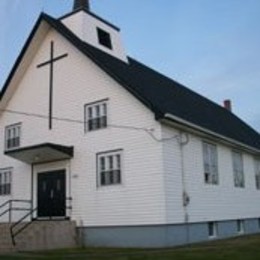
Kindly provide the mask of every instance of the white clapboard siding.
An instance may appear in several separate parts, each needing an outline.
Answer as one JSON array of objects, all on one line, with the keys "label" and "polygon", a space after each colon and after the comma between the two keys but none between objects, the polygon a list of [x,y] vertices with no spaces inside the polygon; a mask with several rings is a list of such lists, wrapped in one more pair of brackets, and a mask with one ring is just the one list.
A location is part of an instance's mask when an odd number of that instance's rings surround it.
[{"label": "white clapboard siding", "polygon": [[[1,116],[1,132],[6,125],[22,121],[22,147],[48,142],[70,146],[74,146],[74,157],[70,162],[66,161],[43,165],[34,166],[34,188],[36,183],[37,172],[62,168],[67,169],[67,195],[73,198],[73,205],[72,216],[78,223],[91,226],[104,225],[160,224],[165,222],[165,208],[163,184],[162,147],[160,143],[155,141],[144,131],[110,127],[106,129],[85,133],[83,124],[60,121],[53,121],[53,130],[49,131],[48,126],[48,120],[6,113]],[[37,64],[44,62],[49,58],[50,46],[50,41],[54,40],[55,48],[55,56],[68,53],[68,57],[57,62],[54,66],[54,102],[53,113],[55,117],[83,120],[83,110],[84,104],[103,99],[108,97],[108,120],[110,125],[129,126],[144,128],[155,128],[154,134],[160,137],[161,131],[160,124],[154,120],[154,115],[136,99],[87,58],[55,31],[51,31],[41,45],[6,109],[44,115],[48,115],[49,67],[37,68]],[[97,188],[96,177],[96,153],[115,149],[123,149],[123,162],[122,185],[107,187]],[[5,167],[14,166],[12,198],[31,198],[31,166],[10,158],[1,154],[1,165]],[[34,192],[34,203],[36,203],[35,197],[37,192],[35,187]],[[5,149],[1,143],[1,150]],[[1,203],[4,198],[0,198]]]},{"label": "white clapboard siding", "polygon": [[[190,198],[190,203],[187,208],[190,222],[200,222],[214,220],[243,219],[246,218],[258,218],[260,215],[260,208],[257,206],[260,199],[260,192],[256,188],[255,183],[254,160],[253,155],[243,152],[243,156],[245,180],[245,188],[238,188],[234,187],[231,147],[225,146],[216,142],[218,154],[219,185],[204,184],[204,174],[202,148],[202,141],[208,139],[203,139],[192,134],[189,134],[189,143],[183,146],[183,152],[185,183],[186,190]],[[184,210],[181,203],[182,199],[183,186],[181,177],[182,169],[180,162],[180,147],[176,141],[164,142],[164,163],[166,182],[166,193],[167,207],[166,212],[168,217],[167,219],[169,223],[184,221]],[[177,133],[174,130],[167,126],[163,126],[163,134],[166,138]]]}]

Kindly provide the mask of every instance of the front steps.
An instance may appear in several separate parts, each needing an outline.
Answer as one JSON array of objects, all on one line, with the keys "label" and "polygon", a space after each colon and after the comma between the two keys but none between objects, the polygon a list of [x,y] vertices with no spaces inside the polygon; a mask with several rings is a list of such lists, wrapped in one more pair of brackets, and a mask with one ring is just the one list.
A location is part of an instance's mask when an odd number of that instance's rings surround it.
[{"label": "front steps", "polygon": [[[13,246],[12,244],[10,232],[10,224],[0,224],[0,253],[6,252],[23,251],[27,251],[46,250],[64,248],[72,248],[77,246],[76,227],[75,222],[71,221],[64,220],[44,221],[39,221],[35,220],[28,227],[15,237],[16,246]],[[19,225],[23,225],[26,223],[22,223]]]}]

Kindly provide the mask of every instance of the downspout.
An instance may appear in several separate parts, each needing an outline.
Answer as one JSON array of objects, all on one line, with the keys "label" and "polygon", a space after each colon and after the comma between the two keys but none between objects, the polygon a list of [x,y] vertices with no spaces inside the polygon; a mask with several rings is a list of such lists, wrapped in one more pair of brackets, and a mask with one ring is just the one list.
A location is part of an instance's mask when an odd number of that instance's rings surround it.
[{"label": "downspout", "polygon": [[181,131],[180,130],[179,135],[178,142],[180,146],[181,166],[182,187],[182,196],[183,204],[182,202],[184,214],[184,222],[186,230],[186,241],[188,245],[190,242],[189,222],[189,217],[188,206],[190,202],[190,198],[187,191],[186,182],[185,170],[184,151],[184,146],[188,144],[189,142],[189,136],[188,134]]}]

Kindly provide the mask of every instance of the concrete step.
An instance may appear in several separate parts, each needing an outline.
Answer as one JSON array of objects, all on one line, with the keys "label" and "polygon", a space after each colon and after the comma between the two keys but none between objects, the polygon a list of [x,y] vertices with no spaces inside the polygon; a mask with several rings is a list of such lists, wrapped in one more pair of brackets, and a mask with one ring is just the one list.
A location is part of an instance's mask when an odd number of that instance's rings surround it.
[{"label": "concrete step", "polygon": [[11,252],[15,250],[15,249],[12,243],[10,232],[10,228],[11,224],[7,223],[0,223],[0,252]]},{"label": "concrete step", "polygon": [[[65,248],[73,248],[77,246],[76,227],[75,222],[66,220],[57,220],[53,221],[33,221],[28,227],[15,237],[16,246],[13,246],[12,244],[10,232],[10,224],[0,224],[0,252],[17,251],[28,251],[45,250]],[[21,223],[15,230],[19,229],[21,227],[27,223]]]}]

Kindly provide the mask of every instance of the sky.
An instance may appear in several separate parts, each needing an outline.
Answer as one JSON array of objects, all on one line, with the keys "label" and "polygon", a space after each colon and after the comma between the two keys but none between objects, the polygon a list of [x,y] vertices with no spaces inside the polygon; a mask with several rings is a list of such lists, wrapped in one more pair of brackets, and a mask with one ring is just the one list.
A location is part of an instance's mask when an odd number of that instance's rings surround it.
[{"label": "sky", "polygon": [[[260,18],[260,0],[127,0],[90,0],[91,11],[120,28],[124,44],[128,55],[181,83],[200,94],[221,105],[225,99],[231,99],[233,112],[235,114],[259,132],[260,128]],[[0,88],[2,87],[11,69],[39,15],[42,11],[56,18],[72,11],[73,0],[0,0]]]}]

